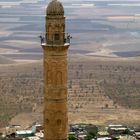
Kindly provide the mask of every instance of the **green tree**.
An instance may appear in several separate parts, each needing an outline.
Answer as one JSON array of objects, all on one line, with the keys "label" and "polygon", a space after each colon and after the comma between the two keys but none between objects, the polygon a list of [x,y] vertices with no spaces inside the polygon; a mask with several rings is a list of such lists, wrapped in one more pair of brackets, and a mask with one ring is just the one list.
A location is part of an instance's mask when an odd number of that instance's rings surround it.
[{"label": "green tree", "polygon": [[68,139],[69,140],[76,140],[75,136],[73,134],[69,134]]},{"label": "green tree", "polygon": [[97,133],[93,131],[94,132],[89,132],[85,138],[85,140],[91,140],[91,139],[96,137]]}]

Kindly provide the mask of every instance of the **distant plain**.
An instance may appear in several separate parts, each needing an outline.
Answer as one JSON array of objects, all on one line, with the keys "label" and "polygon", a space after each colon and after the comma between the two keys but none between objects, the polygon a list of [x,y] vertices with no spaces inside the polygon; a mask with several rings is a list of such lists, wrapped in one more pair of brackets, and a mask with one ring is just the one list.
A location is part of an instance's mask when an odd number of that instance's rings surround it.
[{"label": "distant plain", "polygon": [[[85,55],[90,55],[121,57],[135,57],[140,56],[140,6],[140,2],[127,0],[121,1],[112,0],[108,1],[100,1],[92,0],[88,1],[78,0],[74,1],[62,0],[61,1],[64,5],[65,9],[66,23],[66,32],[70,33],[73,38],[72,38],[71,42],[70,53],[77,53],[81,54],[81,51],[85,53]],[[31,1],[23,0],[0,0],[0,43],[0,54],[12,59],[24,59],[35,60],[42,59],[42,49],[40,45],[40,41],[38,37],[40,34],[44,35],[45,29],[45,17],[46,11],[45,9],[49,1],[41,0],[29,0]]]}]

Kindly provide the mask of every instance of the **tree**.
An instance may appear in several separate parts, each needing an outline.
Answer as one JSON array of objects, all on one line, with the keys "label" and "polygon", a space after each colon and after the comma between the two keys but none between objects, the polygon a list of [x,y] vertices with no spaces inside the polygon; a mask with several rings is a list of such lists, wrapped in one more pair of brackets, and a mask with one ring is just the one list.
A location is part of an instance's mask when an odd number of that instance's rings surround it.
[{"label": "tree", "polygon": [[69,140],[76,140],[75,136],[73,134],[69,134],[68,139]]},{"label": "tree", "polygon": [[98,130],[97,126],[91,125],[89,125],[85,128],[87,132],[87,137],[86,135],[85,140],[91,140],[91,139],[96,137],[98,132]]},{"label": "tree", "polygon": [[93,131],[94,132],[89,132],[85,138],[84,140],[92,140],[90,139],[95,138],[97,134]]}]

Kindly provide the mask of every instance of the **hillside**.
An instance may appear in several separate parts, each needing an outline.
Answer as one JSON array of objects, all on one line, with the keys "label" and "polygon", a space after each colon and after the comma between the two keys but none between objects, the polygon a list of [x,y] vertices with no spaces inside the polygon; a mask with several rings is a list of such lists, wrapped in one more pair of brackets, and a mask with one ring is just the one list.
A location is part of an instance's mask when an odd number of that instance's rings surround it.
[{"label": "hillside", "polygon": [[[74,58],[70,59],[69,68],[68,94],[69,104],[69,119],[70,123],[79,122],[85,122],[97,124],[107,124],[112,122],[117,123],[135,124],[138,125],[140,121],[140,104],[139,100],[140,92],[140,65],[139,61],[127,61],[129,60],[120,61],[119,59],[114,61],[104,60],[96,60],[86,59],[84,58],[80,60]],[[19,64],[7,66],[2,66],[0,69],[0,106],[0,125],[3,126],[7,124],[12,117],[11,123],[23,123],[22,118],[34,118],[28,120],[26,125],[31,123],[37,120],[42,120],[43,93],[43,76],[42,68],[43,70],[42,62],[37,63]]]}]

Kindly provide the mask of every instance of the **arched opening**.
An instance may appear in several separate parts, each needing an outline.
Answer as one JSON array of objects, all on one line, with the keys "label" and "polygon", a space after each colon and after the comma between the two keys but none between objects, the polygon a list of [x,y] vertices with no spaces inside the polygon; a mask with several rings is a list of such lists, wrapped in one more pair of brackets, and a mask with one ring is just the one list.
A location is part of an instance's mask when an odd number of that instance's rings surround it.
[{"label": "arched opening", "polygon": [[62,76],[62,72],[57,72],[56,77],[56,85],[61,85],[63,83]]},{"label": "arched opening", "polygon": [[56,41],[60,40],[60,36],[57,32],[54,36],[54,40]]},{"label": "arched opening", "polygon": [[60,126],[62,122],[59,118],[57,121],[57,125]]}]

